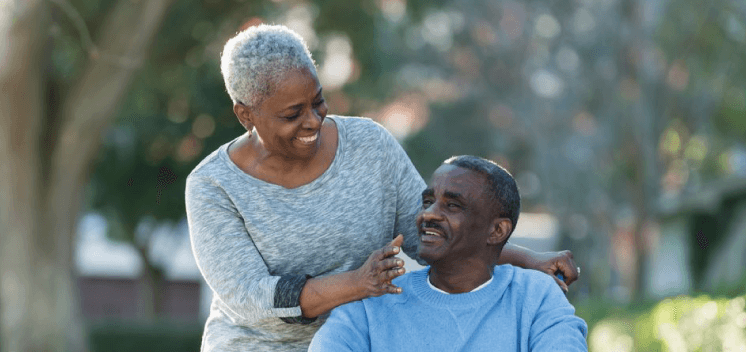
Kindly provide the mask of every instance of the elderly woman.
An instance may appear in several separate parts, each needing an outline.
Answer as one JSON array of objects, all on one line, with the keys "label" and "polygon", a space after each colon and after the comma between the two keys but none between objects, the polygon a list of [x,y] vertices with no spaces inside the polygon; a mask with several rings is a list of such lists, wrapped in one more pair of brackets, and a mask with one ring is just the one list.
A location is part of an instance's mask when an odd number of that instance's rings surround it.
[{"label": "elderly woman", "polygon": [[[327,313],[336,306],[368,297],[401,292],[390,280],[404,273],[402,261],[394,256],[401,250],[416,259],[419,239],[415,218],[425,184],[401,147],[385,129],[369,119],[327,115],[327,108],[312,58],[302,38],[284,27],[263,25],[240,32],[226,44],[221,59],[221,70],[238,119],[248,132],[222,146],[204,159],[188,176],[186,190],[186,206],[193,251],[202,274],[214,294],[202,341],[202,351],[304,351]],[[569,252],[539,254],[513,246],[507,246],[502,261],[551,273],[561,271],[570,283],[578,277]]]}]

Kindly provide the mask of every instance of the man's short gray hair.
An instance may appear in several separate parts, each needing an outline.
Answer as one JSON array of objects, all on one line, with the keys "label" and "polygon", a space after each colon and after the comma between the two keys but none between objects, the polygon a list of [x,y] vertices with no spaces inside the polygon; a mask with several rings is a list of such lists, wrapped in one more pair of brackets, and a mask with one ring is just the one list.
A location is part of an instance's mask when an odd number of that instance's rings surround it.
[{"label": "man's short gray hair", "polygon": [[241,103],[247,106],[257,106],[272,93],[285,73],[294,69],[308,69],[312,74],[316,75],[315,65],[304,39],[283,25],[260,25],[251,27],[239,33],[227,42],[221,55],[221,70],[225,83],[227,91],[234,103]]}]

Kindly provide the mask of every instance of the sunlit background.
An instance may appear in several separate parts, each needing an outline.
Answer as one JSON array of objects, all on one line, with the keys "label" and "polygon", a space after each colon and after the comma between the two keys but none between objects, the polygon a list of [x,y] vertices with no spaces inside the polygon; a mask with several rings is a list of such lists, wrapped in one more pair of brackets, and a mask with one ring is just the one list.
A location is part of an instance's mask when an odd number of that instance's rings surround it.
[{"label": "sunlit background", "polygon": [[[219,72],[219,55],[226,40],[239,30],[262,23],[282,23],[299,33],[310,45],[331,114],[365,116],[382,123],[401,143],[425,178],[447,157],[459,154],[478,154],[502,164],[518,179],[524,208],[514,241],[539,251],[570,249],[583,273],[567,295],[589,326],[590,351],[746,351],[746,27],[746,2],[739,0],[575,0],[571,1],[399,0],[283,0],[265,1],[243,0],[17,0],[6,8],[30,8],[43,14],[47,24],[18,27],[35,35],[41,49],[28,55],[43,67],[37,90],[38,122],[28,138],[37,169],[23,169],[12,147],[3,148],[4,175],[38,180],[51,209],[66,208],[71,235],[64,235],[64,220],[44,219],[61,234],[48,241],[73,252],[68,261],[34,246],[35,255],[73,268],[72,316],[81,316],[85,343],[93,351],[197,351],[210,297],[191,254],[184,208],[184,181],[190,170],[207,154],[242,133]],[[5,307],[37,287],[6,272],[2,282]],[[19,33],[8,30],[25,22],[12,11],[0,16],[0,29],[14,34],[0,50],[0,63],[11,58]],[[14,137],[18,109],[2,110],[4,146],[18,146]],[[5,180],[6,209],[30,207],[15,183]],[[30,79],[22,70],[6,72],[2,92]],[[0,346],[12,337],[12,324],[22,324],[5,309]],[[71,202],[54,202],[55,188],[79,184]],[[26,232],[6,230],[5,254],[14,251],[12,237]],[[6,210],[0,220],[13,229],[16,212]],[[28,230],[43,243],[55,230]],[[74,183],[53,183],[57,174],[73,174]],[[138,45],[122,44],[133,38],[147,38]],[[81,126],[76,134],[66,134],[68,125]]]}]

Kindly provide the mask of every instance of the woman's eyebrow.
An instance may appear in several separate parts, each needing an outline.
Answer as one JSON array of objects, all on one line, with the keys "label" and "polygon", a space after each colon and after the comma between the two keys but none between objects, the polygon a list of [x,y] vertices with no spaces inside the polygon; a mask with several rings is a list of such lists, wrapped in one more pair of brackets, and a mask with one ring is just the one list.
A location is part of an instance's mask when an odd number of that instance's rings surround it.
[{"label": "woman's eyebrow", "polygon": [[[301,109],[304,104],[305,103],[297,103],[299,104],[294,104],[296,105],[289,106],[281,110],[282,112],[286,112],[291,110],[296,111]],[[321,97],[322,95],[322,88],[319,88],[319,90],[315,98],[315,100]]]},{"label": "woman's eyebrow", "polygon": [[295,104],[297,105],[290,106],[285,109],[285,111],[290,110],[298,110],[302,108],[303,104],[304,103],[299,103],[301,104]]}]

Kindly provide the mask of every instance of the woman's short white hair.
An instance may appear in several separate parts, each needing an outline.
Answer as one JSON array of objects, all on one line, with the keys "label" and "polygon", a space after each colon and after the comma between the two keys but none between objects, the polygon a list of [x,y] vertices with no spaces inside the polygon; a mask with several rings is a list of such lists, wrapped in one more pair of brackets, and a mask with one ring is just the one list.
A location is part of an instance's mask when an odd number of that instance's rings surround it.
[{"label": "woman's short white hair", "polygon": [[239,33],[227,42],[221,55],[221,70],[225,83],[227,91],[234,103],[241,103],[247,106],[256,106],[271,94],[286,72],[295,69],[307,69],[316,76],[315,64],[305,42],[301,36],[284,26],[278,25],[260,25],[251,27]]}]

